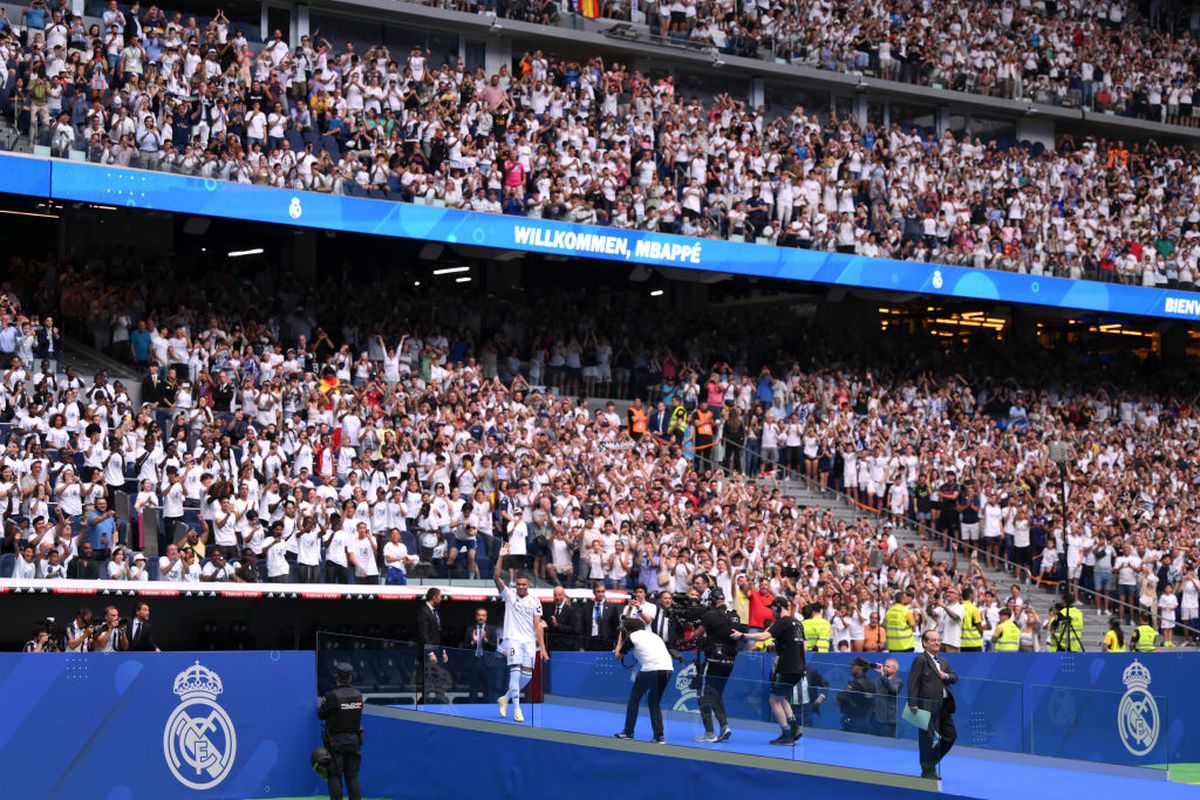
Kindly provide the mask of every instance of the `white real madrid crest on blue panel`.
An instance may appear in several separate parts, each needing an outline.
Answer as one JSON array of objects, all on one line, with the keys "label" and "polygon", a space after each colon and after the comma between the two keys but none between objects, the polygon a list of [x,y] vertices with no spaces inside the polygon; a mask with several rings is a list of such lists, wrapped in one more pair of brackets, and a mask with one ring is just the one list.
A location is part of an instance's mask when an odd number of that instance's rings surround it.
[{"label": "white real madrid crest on blue panel", "polygon": [[219,785],[230,773],[236,756],[236,733],[229,715],[215,700],[224,691],[220,676],[197,662],[175,677],[173,691],[181,700],[167,721],[164,731],[163,744],[166,763],[172,774],[180,783],[192,789],[205,790]]},{"label": "white real madrid crest on blue panel", "polygon": [[1126,749],[1135,756],[1144,756],[1150,753],[1156,745],[1160,732],[1160,718],[1156,700],[1147,690],[1151,680],[1151,675],[1148,669],[1135,659],[1124,672],[1122,678],[1127,690],[1121,699],[1117,716],[1118,732]]}]

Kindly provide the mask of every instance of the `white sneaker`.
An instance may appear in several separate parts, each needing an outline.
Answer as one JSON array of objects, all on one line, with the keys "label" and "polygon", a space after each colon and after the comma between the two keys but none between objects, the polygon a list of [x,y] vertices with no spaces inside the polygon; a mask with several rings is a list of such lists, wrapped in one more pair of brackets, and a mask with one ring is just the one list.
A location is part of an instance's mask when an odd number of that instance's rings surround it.
[{"label": "white sneaker", "polygon": [[513,720],[517,722],[523,722],[524,718],[521,707],[519,705],[515,705],[513,712]]},{"label": "white sneaker", "polygon": [[507,707],[509,701],[507,695],[505,695],[500,697],[498,701],[499,709],[499,716],[503,718],[507,717]]},{"label": "white sneaker", "polygon": [[717,733],[709,731],[702,734],[694,738],[694,741],[704,743],[712,743],[717,741]]}]

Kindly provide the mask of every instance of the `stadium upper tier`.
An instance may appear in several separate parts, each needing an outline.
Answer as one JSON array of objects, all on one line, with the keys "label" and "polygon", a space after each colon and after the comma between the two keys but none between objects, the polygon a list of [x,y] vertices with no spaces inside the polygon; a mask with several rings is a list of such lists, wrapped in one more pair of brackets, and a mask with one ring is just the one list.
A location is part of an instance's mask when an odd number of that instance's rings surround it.
[{"label": "stadium upper tier", "polygon": [[[1200,178],[1196,155],[1179,147],[1063,135],[1055,147],[1004,140],[991,141],[897,124],[885,127],[801,107],[768,109],[726,94],[707,102],[685,95],[672,82],[599,58],[572,62],[532,52],[493,73],[435,61],[420,47],[395,58],[383,47],[364,51],[306,37],[294,49],[278,34],[256,50],[234,24],[140,19],[141,38],[126,12],[105,11],[106,32],[46,13],[29,10],[21,38],[0,32],[0,55],[14,65],[0,107],[40,147],[100,163],[133,166],[245,183],[419,202],[488,212],[901,259],[1135,284],[1192,288],[1200,253],[1194,242],[1200,217],[1194,198]],[[1155,67],[1171,71],[1169,57]]]},{"label": "stadium upper tier", "polygon": [[[780,0],[753,2],[726,0],[667,0],[642,4],[618,0],[596,4],[596,15],[622,20],[645,21],[652,36],[666,42],[713,48],[722,53],[788,62],[831,71],[871,75],[890,80],[1068,107],[1095,109],[1138,118],[1191,124],[1193,91],[1197,88],[1195,61],[1200,21],[1193,14],[1181,21],[1160,5],[1152,5],[1151,19],[1138,14],[1134,3],[1082,0],[1074,2],[951,2],[885,0],[857,4],[843,0]],[[560,18],[555,3],[447,0],[446,7],[541,23],[554,23]],[[570,5],[589,16],[591,5],[584,0]]]}]

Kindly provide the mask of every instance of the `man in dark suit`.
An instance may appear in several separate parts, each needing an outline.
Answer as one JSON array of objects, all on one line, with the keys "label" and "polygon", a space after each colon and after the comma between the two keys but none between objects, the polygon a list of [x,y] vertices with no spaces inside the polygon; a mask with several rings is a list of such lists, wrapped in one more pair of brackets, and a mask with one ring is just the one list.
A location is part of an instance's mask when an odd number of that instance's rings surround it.
[{"label": "man in dark suit", "polygon": [[650,414],[648,429],[650,434],[656,437],[663,438],[667,435],[670,420],[670,416],[664,403],[660,401],[657,405],[655,410]]},{"label": "man in dark suit", "polygon": [[953,746],[957,733],[952,718],[956,705],[950,686],[957,681],[957,676],[944,657],[940,655],[941,641],[940,634],[935,631],[928,631],[921,637],[925,652],[914,659],[908,679],[908,704],[911,711],[926,710],[931,714],[928,729],[919,732],[919,752],[923,778],[939,778],[937,766]]},{"label": "man in dark suit", "polygon": [[572,605],[562,586],[556,586],[553,591],[553,602],[544,610],[543,617],[547,625],[546,636],[547,647],[551,650],[574,650],[577,646],[577,635],[580,622],[578,608]]},{"label": "man in dark suit", "polygon": [[657,594],[654,606],[654,611],[647,623],[647,628],[664,640],[670,648],[675,648],[681,637],[677,622],[672,618],[673,602],[673,593],[664,589]]},{"label": "man in dark suit", "polygon": [[494,702],[495,698],[493,694],[494,677],[497,667],[504,661],[494,654],[498,650],[499,636],[496,626],[488,624],[488,614],[485,608],[476,609],[474,623],[466,629],[462,640],[461,648],[472,653],[468,679],[469,683],[469,698],[471,702]]},{"label": "man in dark suit", "polygon": [[157,363],[151,362],[149,369],[149,374],[142,380],[142,400],[143,404],[156,404],[160,401],[165,382],[163,377],[159,372],[159,368]]},{"label": "man in dark suit", "polygon": [[422,647],[423,658],[435,664],[440,656],[443,663],[448,659],[441,641],[441,625],[438,607],[442,600],[442,591],[434,586],[427,590],[424,601],[418,610],[418,642]]},{"label": "man in dark suit", "polygon": [[129,651],[161,652],[154,635],[152,625],[150,621],[150,611],[148,603],[140,601],[136,606],[134,616],[130,624],[129,633]]},{"label": "man in dark suit", "polygon": [[620,608],[606,599],[605,585],[597,583],[593,589],[593,600],[585,605],[581,621],[581,642],[585,650],[595,652],[611,651],[616,644],[620,617]]},{"label": "man in dark suit", "polygon": [[45,359],[56,362],[61,358],[61,337],[59,329],[54,324],[53,317],[45,317],[42,322],[42,326],[36,329],[36,341],[33,355],[39,359]]},{"label": "man in dark suit", "polygon": [[424,601],[418,611],[417,627],[418,631],[417,642],[421,646],[420,665],[417,671],[417,690],[422,702],[430,702],[424,698],[427,670],[438,663],[439,655],[443,664],[448,660],[448,656],[441,642],[441,625],[438,607],[442,600],[442,591],[434,586],[427,590]]}]

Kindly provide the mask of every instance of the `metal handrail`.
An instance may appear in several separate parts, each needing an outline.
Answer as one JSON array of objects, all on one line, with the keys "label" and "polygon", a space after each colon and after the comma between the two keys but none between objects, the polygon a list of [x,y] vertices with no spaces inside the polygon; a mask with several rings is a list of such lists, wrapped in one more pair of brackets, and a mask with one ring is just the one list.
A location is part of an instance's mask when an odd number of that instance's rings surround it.
[{"label": "metal handrail", "polygon": [[[811,490],[833,495],[850,507],[860,509],[876,517],[884,515],[893,516],[888,512],[863,504],[831,486],[821,486],[807,476],[791,470],[776,459],[766,459],[760,453],[756,456],[761,463],[770,464],[780,470],[787,476],[792,476]],[[1001,563],[1016,575],[1023,569],[1032,576],[1028,569],[1004,557],[988,554],[981,548],[965,541],[955,540],[963,552],[970,551],[973,557],[986,556]],[[907,515],[900,515],[899,519],[908,527],[914,530],[925,540],[945,536],[941,532]],[[1143,611],[1140,606],[1123,601],[1115,597],[1106,597],[1113,606],[1122,607],[1128,610],[1134,621]],[[741,451],[744,458],[750,454],[745,446],[729,442],[719,435],[715,442]],[[1177,626],[1187,633],[1200,636],[1200,631],[1177,619]],[[1100,595],[1097,591],[1080,586],[1075,586],[1076,593],[1087,593],[1093,601]],[[1056,585],[1063,583],[1057,580]]]}]

